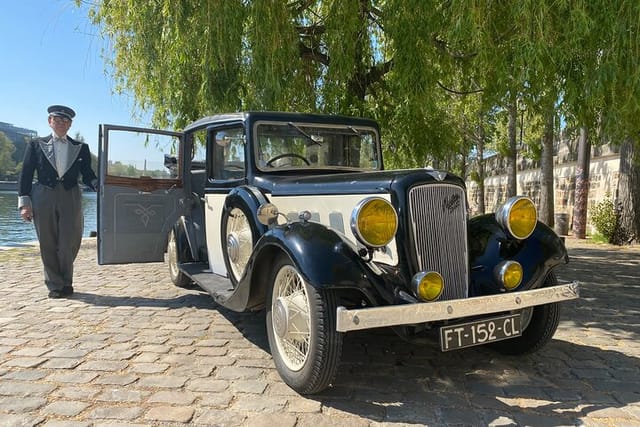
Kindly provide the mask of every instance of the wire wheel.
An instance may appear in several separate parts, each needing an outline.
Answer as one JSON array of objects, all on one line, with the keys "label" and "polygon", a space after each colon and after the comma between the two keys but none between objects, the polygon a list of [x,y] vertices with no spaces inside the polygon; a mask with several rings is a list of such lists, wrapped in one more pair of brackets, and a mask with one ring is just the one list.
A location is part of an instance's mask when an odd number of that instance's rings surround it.
[{"label": "wire wheel", "polygon": [[288,256],[284,254],[275,258],[269,277],[271,288],[267,295],[266,318],[268,340],[275,366],[284,382],[298,393],[305,394],[317,393],[328,387],[335,376],[341,355],[343,334],[336,331],[337,294],[329,290],[316,289],[305,280]]},{"label": "wire wheel", "polygon": [[288,265],[279,270],[274,282],[272,301],[272,322],[275,340],[278,350],[286,367],[293,371],[299,371],[304,365],[308,358],[310,345],[310,324],[309,301],[302,278],[292,266]]},{"label": "wire wheel", "polygon": [[237,207],[233,207],[227,215],[225,234],[226,248],[226,254],[230,271],[231,280],[234,285],[237,285],[245,270],[253,249],[253,235],[251,226],[243,210]]},{"label": "wire wheel", "polygon": [[176,238],[174,231],[172,229],[169,234],[167,246],[167,260],[171,280],[174,285],[180,287],[187,287],[191,285],[191,279],[181,271],[178,265],[179,259]]}]

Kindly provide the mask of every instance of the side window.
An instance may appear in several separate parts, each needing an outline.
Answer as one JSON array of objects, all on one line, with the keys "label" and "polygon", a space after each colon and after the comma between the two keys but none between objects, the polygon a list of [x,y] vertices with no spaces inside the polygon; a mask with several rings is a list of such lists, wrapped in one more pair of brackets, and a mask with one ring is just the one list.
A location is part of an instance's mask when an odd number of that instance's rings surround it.
[{"label": "side window", "polygon": [[192,136],[192,148],[191,167],[192,171],[205,170],[206,162],[206,139],[207,133],[205,129],[201,129],[194,132]]},{"label": "side window", "polygon": [[179,175],[179,164],[177,160],[180,144],[179,138],[171,135],[148,133],[143,131],[137,132],[126,130],[117,130],[111,129],[108,134],[108,162],[106,172],[107,177],[146,179],[150,178],[160,180],[176,180]]},{"label": "side window", "polygon": [[210,134],[210,142],[208,145],[212,154],[210,158],[211,164],[209,175],[210,179],[219,180],[236,180],[245,178],[245,164],[246,160],[245,153],[245,136],[243,127],[234,127],[232,128],[212,130]]}]

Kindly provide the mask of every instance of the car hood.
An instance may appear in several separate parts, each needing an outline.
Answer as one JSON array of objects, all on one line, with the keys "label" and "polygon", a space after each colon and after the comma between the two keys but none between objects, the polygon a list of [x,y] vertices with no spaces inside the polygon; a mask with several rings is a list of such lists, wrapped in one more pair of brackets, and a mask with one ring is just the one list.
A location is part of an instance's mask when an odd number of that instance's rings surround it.
[{"label": "car hood", "polygon": [[279,176],[263,177],[257,180],[256,184],[274,195],[304,195],[315,194],[319,195],[338,194],[358,194],[387,193],[403,188],[430,183],[445,182],[457,185],[464,186],[464,182],[457,176],[445,172],[426,169],[395,170],[354,173],[344,173],[306,176],[286,177]]}]

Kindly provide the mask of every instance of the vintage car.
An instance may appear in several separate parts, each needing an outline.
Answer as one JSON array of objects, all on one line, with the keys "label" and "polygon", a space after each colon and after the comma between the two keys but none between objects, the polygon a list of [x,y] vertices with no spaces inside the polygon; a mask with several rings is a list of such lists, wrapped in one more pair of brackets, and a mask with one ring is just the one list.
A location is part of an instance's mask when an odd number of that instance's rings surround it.
[{"label": "vintage car", "polygon": [[[553,337],[559,322],[559,302],[578,298],[578,282],[559,284],[552,270],[569,259],[563,241],[550,228],[538,221],[535,206],[528,197],[511,197],[493,214],[470,217],[464,182],[460,177],[435,169],[384,170],[379,127],[375,121],[351,117],[273,112],[248,112],[208,116],[187,126],[182,133],[109,125],[100,125],[98,225],[98,259],[100,264],[154,262],[168,259],[170,279],[181,288],[195,284],[210,294],[218,304],[235,311],[266,311],[266,328],[273,361],[284,382],[301,394],[317,393],[330,385],[338,368],[343,340],[349,331],[389,326],[406,338],[431,334],[444,352],[487,343],[501,353],[517,355],[537,351]],[[162,152],[128,161],[138,149]]]}]

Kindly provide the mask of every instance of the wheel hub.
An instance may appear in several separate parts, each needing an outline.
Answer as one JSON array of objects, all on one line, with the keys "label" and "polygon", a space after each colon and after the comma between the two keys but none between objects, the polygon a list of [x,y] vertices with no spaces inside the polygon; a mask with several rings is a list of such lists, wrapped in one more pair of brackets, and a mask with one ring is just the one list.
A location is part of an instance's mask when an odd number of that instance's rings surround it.
[{"label": "wheel hub", "polygon": [[240,254],[240,242],[234,234],[229,234],[227,237],[227,253],[230,261],[234,263],[238,261]]},{"label": "wheel hub", "polygon": [[289,311],[288,306],[283,298],[278,298],[273,305],[272,312],[272,321],[274,329],[276,334],[281,338],[285,337],[288,332],[289,326]]}]

